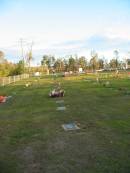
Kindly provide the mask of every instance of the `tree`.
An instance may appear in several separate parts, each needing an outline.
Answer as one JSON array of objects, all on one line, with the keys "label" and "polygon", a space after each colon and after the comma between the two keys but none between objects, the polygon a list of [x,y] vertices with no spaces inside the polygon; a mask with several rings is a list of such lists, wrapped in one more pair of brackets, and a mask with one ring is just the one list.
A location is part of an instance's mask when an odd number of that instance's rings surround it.
[{"label": "tree", "polygon": [[130,51],[127,52],[127,57],[124,58],[125,68],[126,69],[128,69],[130,66]]},{"label": "tree", "polygon": [[[28,45],[30,46],[29,50],[26,55],[26,63],[28,67],[29,71],[30,74],[31,66],[31,61],[33,60],[32,49],[34,43],[32,41],[32,43]],[[22,49],[22,53],[23,55],[23,51]],[[24,57],[23,60],[24,62]],[[25,61],[24,64],[25,66]],[[21,42],[21,44],[22,44],[22,43]],[[22,45],[21,46],[22,48]]]},{"label": "tree", "polygon": [[85,57],[84,56],[80,56],[82,57],[79,57],[78,61],[79,67],[80,67],[84,70],[85,70],[87,65],[87,61]]},{"label": "tree", "polygon": [[5,58],[4,52],[0,51],[0,76],[4,77],[2,76],[8,76],[10,72],[14,67],[14,64],[7,61]]},{"label": "tree", "polygon": [[54,66],[55,61],[55,57],[50,55],[43,55],[41,63],[42,66],[48,66],[46,67],[51,68],[53,66]]},{"label": "tree", "polygon": [[5,55],[3,51],[0,51],[0,63],[3,63],[5,59],[4,60]]},{"label": "tree", "polygon": [[105,70],[109,70],[110,68],[110,63],[107,61],[109,60],[104,58],[104,68]]},{"label": "tree", "polygon": [[117,61],[114,57],[112,60],[111,58],[109,65],[110,63],[110,68],[115,69],[117,68]]},{"label": "tree", "polygon": [[59,59],[56,60],[54,66],[55,70],[58,72],[63,72],[65,69],[65,65],[63,60],[59,58]]},{"label": "tree", "polygon": [[99,69],[104,69],[104,60],[103,59],[99,59],[98,61]]},{"label": "tree", "polygon": [[127,70],[130,66],[130,59],[127,59],[126,62],[126,68]]},{"label": "tree", "polygon": [[119,56],[119,52],[116,50],[114,50],[113,55],[114,53],[115,65],[116,70],[117,69],[119,64],[118,60]]},{"label": "tree", "polygon": [[29,69],[29,73],[30,73],[31,61],[33,60],[32,51],[29,51],[29,53],[27,53],[26,63],[27,63]]},{"label": "tree", "polygon": [[69,72],[70,71],[76,71],[77,70],[77,66],[76,59],[71,56],[70,57],[68,61]]},{"label": "tree", "polygon": [[95,51],[91,51],[91,56],[92,58],[90,60],[90,65],[93,71],[93,72],[97,69],[98,69],[99,66],[98,61],[98,55]]},{"label": "tree", "polygon": [[69,69],[68,60],[64,58],[63,60],[64,66],[64,71],[69,71]]},{"label": "tree", "polygon": [[11,70],[9,74],[9,75],[13,76],[11,75],[19,75],[24,73],[24,62],[25,61],[21,60],[15,65],[14,69]]}]

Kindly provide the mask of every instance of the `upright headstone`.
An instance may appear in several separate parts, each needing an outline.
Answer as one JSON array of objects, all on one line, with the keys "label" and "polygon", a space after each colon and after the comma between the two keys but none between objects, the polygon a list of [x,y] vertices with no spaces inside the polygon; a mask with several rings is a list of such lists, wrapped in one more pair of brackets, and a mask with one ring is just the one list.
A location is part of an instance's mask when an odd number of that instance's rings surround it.
[{"label": "upright headstone", "polygon": [[49,69],[47,69],[47,75],[49,75]]},{"label": "upright headstone", "polygon": [[82,73],[83,71],[83,69],[81,68],[79,68],[79,73]]}]

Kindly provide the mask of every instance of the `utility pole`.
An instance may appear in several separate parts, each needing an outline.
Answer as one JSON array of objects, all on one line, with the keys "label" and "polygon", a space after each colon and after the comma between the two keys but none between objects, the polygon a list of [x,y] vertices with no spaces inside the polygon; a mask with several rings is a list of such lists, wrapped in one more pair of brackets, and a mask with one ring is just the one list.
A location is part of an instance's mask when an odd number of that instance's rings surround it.
[{"label": "utility pole", "polygon": [[21,55],[23,62],[23,69],[25,73],[25,61],[23,49],[23,39],[21,37],[20,41],[21,51]]},{"label": "utility pole", "polygon": [[33,40],[30,45],[30,49],[28,54],[28,58],[29,68],[29,74],[30,72],[31,60],[33,59],[32,54],[32,49],[34,42],[33,44]]}]

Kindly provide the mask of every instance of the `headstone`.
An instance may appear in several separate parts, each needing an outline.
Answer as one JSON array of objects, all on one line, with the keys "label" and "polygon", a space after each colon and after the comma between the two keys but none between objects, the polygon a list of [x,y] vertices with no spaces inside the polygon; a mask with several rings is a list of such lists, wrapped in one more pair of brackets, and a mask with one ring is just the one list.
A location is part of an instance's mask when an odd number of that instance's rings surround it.
[{"label": "headstone", "polygon": [[69,75],[69,72],[64,72],[65,77],[67,75]]},{"label": "headstone", "polygon": [[35,72],[34,75],[35,77],[39,77],[41,75],[40,72]]},{"label": "headstone", "polygon": [[5,98],[10,99],[12,98],[12,96],[8,96]]},{"label": "headstone", "polygon": [[82,73],[83,71],[83,69],[81,68],[79,68],[79,73]]},{"label": "headstone", "polygon": [[81,129],[74,123],[69,123],[67,124],[63,124],[62,127],[65,131],[77,130]]},{"label": "headstone", "polygon": [[47,75],[49,75],[49,69],[47,69]]},{"label": "headstone", "polygon": [[110,84],[110,82],[108,81],[106,81],[106,86],[109,86]]},{"label": "headstone", "polygon": [[31,83],[29,82],[25,84],[25,87],[27,87],[31,86]]},{"label": "headstone", "polygon": [[66,110],[66,107],[64,106],[62,107],[57,107],[58,112],[59,111],[63,111]]},{"label": "headstone", "polygon": [[27,87],[30,85],[28,83],[24,85]]},{"label": "headstone", "polygon": [[93,81],[90,79],[85,79],[84,81],[89,82]]},{"label": "headstone", "polygon": [[60,103],[58,104],[63,103],[64,103],[64,100],[57,100],[56,103]]}]

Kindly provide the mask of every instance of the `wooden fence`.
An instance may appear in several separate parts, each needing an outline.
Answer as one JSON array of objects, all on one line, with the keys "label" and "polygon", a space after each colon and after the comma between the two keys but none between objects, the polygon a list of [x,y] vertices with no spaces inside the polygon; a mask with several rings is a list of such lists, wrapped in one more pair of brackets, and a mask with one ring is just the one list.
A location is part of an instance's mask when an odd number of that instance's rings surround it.
[{"label": "wooden fence", "polygon": [[0,77],[0,86],[3,86],[8,85],[12,83],[14,83],[23,79],[29,78],[29,74],[24,74],[20,75],[13,76],[5,77]]}]

